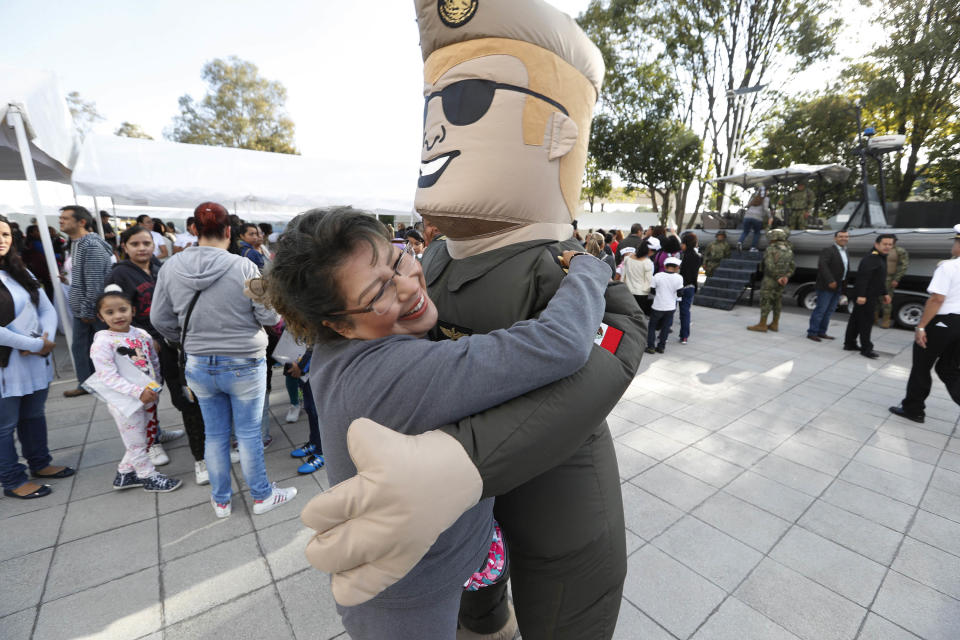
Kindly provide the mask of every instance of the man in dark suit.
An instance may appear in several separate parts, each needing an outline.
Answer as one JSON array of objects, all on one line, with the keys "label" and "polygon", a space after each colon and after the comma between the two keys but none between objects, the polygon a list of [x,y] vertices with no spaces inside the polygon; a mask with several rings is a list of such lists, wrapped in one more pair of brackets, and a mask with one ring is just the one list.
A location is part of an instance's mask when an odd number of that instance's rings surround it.
[{"label": "man in dark suit", "polygon": [[617,266],[621,263],[623,259],[621,252],[625,247],[633,247],[635,250],[639,248],[643,241],[643,229],[642,225],[638,223],[634,223],[631,227],[630,234],[619,243],[614,255]]},{"label": "man in dark suit", "polygon": [[[874,351],[870,336],[874,320],[874,313],[877,300],[881,298],[888,304],[890,299],[885,286],[887,254],[893,249],[893,234],[879,234],[872,250],[859,264],[855,285],[855,305],[848,321],[844,346],[844,350],[859,350],[863,356],[874,359],[880,356]],[[859,336],[859,346],[856,344]]]},{"label": "man in dark suit", "polygon": [[812,313],[809,324],[807,338],[813,341],[832,340],[835,339],[827,333],[831,316],[837,307],[840,296],[844,290],[849,268],[849,262],[846,250],[849,239],[849,233],[841,230],[834,233],[835,243],[821,251],[819,258],[816,285],[817,300],[816,307]]}]

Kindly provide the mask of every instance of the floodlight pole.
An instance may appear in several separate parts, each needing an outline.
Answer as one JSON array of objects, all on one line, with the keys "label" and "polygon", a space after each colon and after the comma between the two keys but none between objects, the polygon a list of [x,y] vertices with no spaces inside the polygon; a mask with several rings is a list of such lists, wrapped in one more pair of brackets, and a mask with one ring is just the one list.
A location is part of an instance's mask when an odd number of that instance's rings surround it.
[{"label": "floodlight pole", "polygon": [[[59,279],[59,269],[57,265],[46,219],[41,207],[36,175],[24,125],[22,113],[16,105],[10,104],[7,113],[8,124],[15,130],[20,155],[26,179],[29,185],[41,232],[40,237],[53,289],[56,307],[59,312],[71,360],[73,362],[72,344],[72,314],[68,313],[67,303]],[[73,361],[75,371],[77,364]]]}]

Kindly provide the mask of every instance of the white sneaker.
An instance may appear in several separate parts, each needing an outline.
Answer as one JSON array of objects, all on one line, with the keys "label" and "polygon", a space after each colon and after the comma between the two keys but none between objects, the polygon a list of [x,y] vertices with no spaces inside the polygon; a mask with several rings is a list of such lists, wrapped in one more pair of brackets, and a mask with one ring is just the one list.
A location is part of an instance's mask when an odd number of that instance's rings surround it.
[{"label": "white sneaker", "polygon": [[299,419],[301,408],[299,405],[291,405],[286,414],[285,419],[286,423],[294,423]]},{"label": "white sneaker", "polygon": [[264,514],[277,507],[291,500],[297,495],[297,487],[279,488],[276,483],[272,483],[272,494],[263,500],[254,500],[253,513],[259,515]]},{"label": "white sneaker", "polygon": [[195,461],[195,476],[197,485],[204,485],[209,484],[209,477],[206,465],[205,460]]},{"label": "white sneaker", "polygon": [[162,466],[168,464],[170,461],[169,457],[166,453],[161,443],[157,442],[148,448],[148,455],[151,461],[154,466]]},{"label": "white sneaker", "polygon": [[215,513],[218,518],[226,518],[230,516],[232,512],[232,507],[230,501],[225,504],[218,504],[211,495],[211,503],[214,509]]}]

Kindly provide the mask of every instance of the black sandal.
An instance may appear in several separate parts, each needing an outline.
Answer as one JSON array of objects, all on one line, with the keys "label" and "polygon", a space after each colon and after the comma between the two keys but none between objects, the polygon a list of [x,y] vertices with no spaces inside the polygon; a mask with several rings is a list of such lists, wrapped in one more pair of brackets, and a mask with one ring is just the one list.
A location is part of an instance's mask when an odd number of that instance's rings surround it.
[{"label": "black sandal", "polygon": [[52,491],[49,485],[41,485],[39,489],[29,494],[24,495],[20,495],[9,489],[4,489],[4,496],[25,500],[43,497],[49,495]]},{"label": "black sandal", "polygon": [[58,472],[51,474],[40,474],[36,472],[31,472],[31,474],[34,478],[47,479],[51,478],[58,479],[66,478],[72,476],[76,473],[75,469],[69,467],[65,467]]}]

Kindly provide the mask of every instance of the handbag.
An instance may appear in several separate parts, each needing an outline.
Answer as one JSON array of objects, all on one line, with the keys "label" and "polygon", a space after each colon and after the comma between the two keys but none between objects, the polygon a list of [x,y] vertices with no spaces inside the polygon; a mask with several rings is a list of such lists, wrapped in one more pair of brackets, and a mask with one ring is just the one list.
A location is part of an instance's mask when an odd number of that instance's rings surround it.
[{"label": "handbag", "polygon": [[184,398],[191,403],[196,403],[196,396],[189,387],[186,377],[186,363],[185,340],[188,326],[193,310],[202,291],[197,290],[188,306],[181,331],[178,358],[180,382],[183,392]]}]

